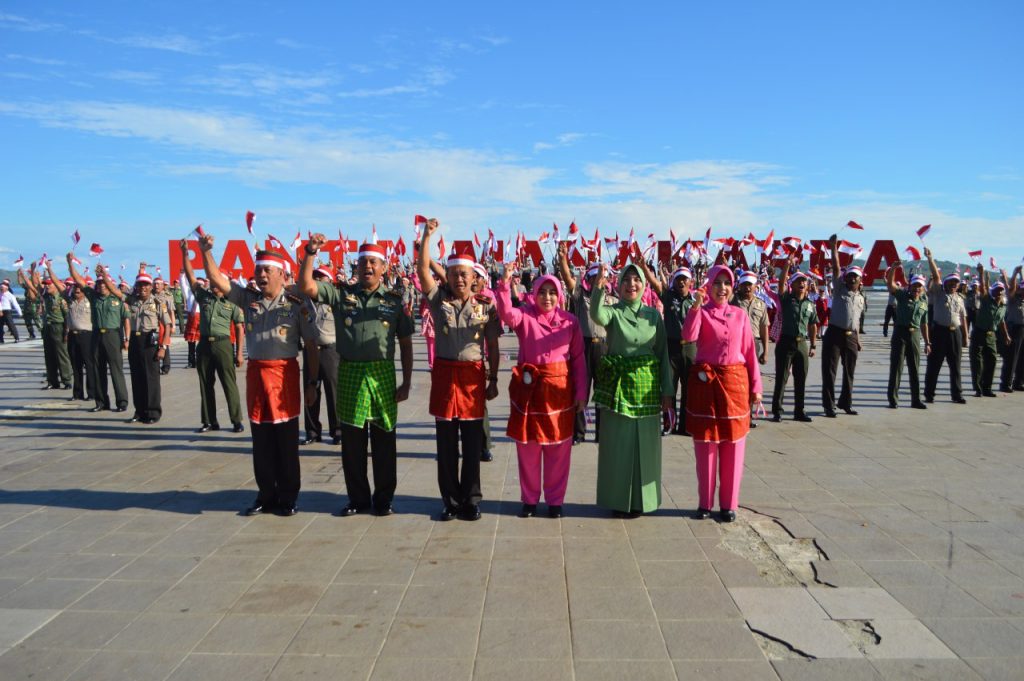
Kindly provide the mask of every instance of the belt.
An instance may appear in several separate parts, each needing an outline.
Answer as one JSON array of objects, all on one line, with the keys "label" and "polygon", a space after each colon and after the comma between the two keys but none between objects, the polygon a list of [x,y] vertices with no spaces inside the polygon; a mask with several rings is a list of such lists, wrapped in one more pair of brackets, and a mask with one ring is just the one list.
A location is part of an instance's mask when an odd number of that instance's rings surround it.
[{"label": "belt", "polygon": [[806,340],[806,337],[804,336],[796,336],[795,339],[798,342],[802,342]]},{"label": "belt", "polygon": [[206,340],[211,343],[222,340],[226,340],[230,338],[229,336],[209,336],[205,338],[207,339]]},{"label": "belt", "polygon": [[335,344],[326,344],[324,345],[317,345],[320,350],[331,348],[335,348]]},{"label": "belt", "polygon": [[102,328],[98,329],[99,333],[104,334],[110,332],[116,332],[120,330],[121,329],[114,327],[116,328]]},{"label": "belt", "polygon": [[852,330],[847,330],[842,328],[835,325],[830,325],[830,327],[828,328],[834,329],[838,331],[841,331],[847,336],[853,335],[854,331]]},{"label": "belt", "polygon": [[950,326],[947,328],[951,331],[954,331],[958,329],[960,327],[956,326]]},{"label": "belt", "polygon": [[91,333],[91,330],[69,330],[69,333],[75,335],[83,333]]},{"label": "belt", "polygon": [[586,340],[590,341],[588,342],[595,343],[600,343],[605,341],[605,339],[597,337],[592,337]]}]

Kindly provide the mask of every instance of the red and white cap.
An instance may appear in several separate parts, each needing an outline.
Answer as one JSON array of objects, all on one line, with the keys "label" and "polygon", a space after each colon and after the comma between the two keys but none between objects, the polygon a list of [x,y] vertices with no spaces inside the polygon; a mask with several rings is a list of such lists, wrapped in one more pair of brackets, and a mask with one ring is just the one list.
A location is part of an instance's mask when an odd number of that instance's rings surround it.
[{"label": "red and white cap", "polygon": [[329,280],[333,280],[334,274],[328,266],[322,265],[314,269],[313,276],[319,275]]},{"label": "red and white cap", "polygon": [[383,261],[387,261],[385,246],[373,243],[364,243],[359,248],[358,253],[358,257],[375,257]]},{"label": "red and white cap", "polygon": [[587,277],[596,276],[600,274],[602,265],[601,263],[594,263],[587,268],[585,275]]},{"label": "red and white cap", "polygon": [[289,273],[291,268],[289,261],[283,254],[273,251],[260,250],[256,252],[255,265],[258,267],[263,266],[270,266],[277,267]]},{"label": "red and white cap", "polygon": [[740,275],[737,281],[738,284],[750,283],[756,285],[757,281],[757,275],[751,271],[747,271]]},{"label": "red and white cap", "polygon": [[997,282],[991,285],[989,291],[990,295],[993,296],[995,295],[997,291],[1006,289],[1006,287],[1001,281],[997,281]]},{"label": "red and white cap", "polygon": [[150,275],[144,272],[141,272],[137,274],[135,281],[135,285],[147,284],[152,285],[153,279]]},{"label": "red and white cap", "polygon": [[863,271],[860,267],[855,265],[852,265],[844,269],[843,275],[844,277],[853,274],[859,277],[863,277]]},{"label": "red and white cap", "polygon": [[483,279],[487,279],[488,275],[487,271],[484,266],[479,263],[475,263],[472,267],[474,271],[479,277]]},{"label": "red and white cap", "polygon": [[927,282],[926,278],[919,274],[912,276],[909,282],[911,286],[918,284],[925,286]]},{"label": "red and white cap", "polygon": [[91,277],[86,277],[84,280],[86,286],[94,286],[94,281]]},{"label": "red and white cap", "polygon": [[948,275],[945,276],[942,281],[944,284],[950,281],[956,281],[958,282],[962,280],[958,273],[954,271]]},{"label": "red and white cap", "polygon": [[64,280],[65,287],[66,286],[70,287],[75,285],[75,280],[71,277],[69,277]]},{"label": "red and white cap", "polygon": [[471,253],[452,253],[447,260],[447,267],[449,268],[459,266],[466,266],[472,268],[476,263],[476,257]]},{"label": "red and white cap", "polygon": [[154,277],[153,282],[154,284],[159,283],[165,283],[165,280],[161,277],[159,276],[155,278]]},{"label": "red and white cap", "polygon": [[675,281],[680,277],[685,277],[692,280],[693,276],[690,269],[686,267],[680,267],[672,273],[670,284],[674,285]]},{"label": "red and white cap", "polygon": [[801,279],[807,279],[809,275],[799,270],[790,275],[787,281],[787,285],[791,286],[797,281]]}]

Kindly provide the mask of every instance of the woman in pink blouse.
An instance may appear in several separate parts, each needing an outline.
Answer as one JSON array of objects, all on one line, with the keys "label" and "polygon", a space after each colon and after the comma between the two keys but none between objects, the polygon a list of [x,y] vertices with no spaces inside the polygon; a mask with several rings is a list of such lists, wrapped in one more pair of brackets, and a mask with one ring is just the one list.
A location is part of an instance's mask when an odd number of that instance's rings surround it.
[{"label": "woman in pink blouse", "polygon": [[568,480],[575,417],[577,412],[582,411],[588,399],[588,381],[582,335],[577,318],[563,309],[564,296],[561,284],[554,276],[546,275],[534,280],[532,301],[517,308],[512,306],[510,284],[513,267],[507,267],[496,291],[496,304],[500,320],[517,334],[519,341],[518,365],[513,368],[510,386],[510,416],[506,433],[517,443],[522,505],[520,517],[534,516],[540,498],[542,469],[544,495],[550,518],[560,518]]},{"label": "woman in pink blouse", "polygon": [[695,290],[697,301],[689,311],[683,325],[682,340],[696,341],[696,358],[689,375],[686,426],[694,440],[699,501],[698,515],[703,518],[710,517],[717,477],[720,478],[719,493],[720,518],[728,523],[735,520],[744,459],[745,441],[750,425],[751,406],[762,401],[762,384],[754,341],[748,319],[744,311],[729,304],[733,294],[734,276],[728,267],[716,266],[708,273],[709,294],[703,289]]}]

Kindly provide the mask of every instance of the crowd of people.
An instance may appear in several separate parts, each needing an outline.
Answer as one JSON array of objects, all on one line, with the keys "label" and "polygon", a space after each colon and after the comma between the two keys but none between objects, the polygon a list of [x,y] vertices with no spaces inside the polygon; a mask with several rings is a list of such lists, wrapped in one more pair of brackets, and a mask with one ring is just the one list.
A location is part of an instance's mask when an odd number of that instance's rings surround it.
[{"label": "crowd of people", "polygon": [[[169,284],[140,268],[131,286],[97,266],[94,280],[79,273],[69,252],[67,278],[58,277],[51,262],[17,273],[25,294],[24,321],[31,338],[37,325],[43,341],[47,390],[72,390],[72,399],[93,401],[92,411],[128,411],[128,390],[121,366],[127,351],[133,411],[130,422],[154,425],[162,416],[160,376],[170,370],[170,337],[177,332],[188,342],[188,366],[196,369],[200,388],[199,433],[220,430],[215,385],[221,383],[233,432],[245,431],[235,371],[247,362],[245,394],[258,494],[244,514],[295,515],[301,483],[299,447],[324,440],[320,401],[326,397],[327,436],[340,447],[348,500],[339,515],[392,515],[397,482],[398,403],[409,398],[413,373],[412,337],[418,312],[430,371],[429,413],[434,417],[441,521],[481,518],[480,464],[492,459],[487,402],[499,395],[499,336],[507,330],[518,339],[518,353],[511,374],[506,434],[516,443],[523,518],[536,515],[542,498],[549,518],[562,517],[574,446],[587,438],[587,404],[594,399],[598,505],[625,519],[654,511],[661,505],[661,453],[663,437],[692,437],[697,478],[697,516],[711,517],[717,489],[719,519],[731,523],[738,509],[746,440],[757,413],[765,416],[761,369],[774,342],[775,377],[770,420],[782,421],[784,393],[792,375],[794,421],[809,422],[805,390],[811,362],[821,342],[822,410],[826,418],[855,414],[855,377],[867,302],[859,266],[841,266],[836,234],[829,243],[826,273],[800,270],[797,256],[785,258],[777,272],[767,257],[755,271],[734,267],[722,252],[715,263],[675,262],[673,270],[647,262],[637,247],[615,272],[600,261],[574,271],[564,243],[558,246],[553,273],[478,262],[470,249],[451,253],[442,266],[429,255],[439,222],[425,221],[410,272],[397,267],[383,245],[363,243],[351,274],[318,260],[328,239],[316,233],[301,247],[297,270],[282,252],[257,250],[253,278],[239,282],[222,273],[213,254],[214,236],[203,234],[198,241],[205,277],[195,276],[186,240],[180,242],[184,265],[181,278]],[[995,397],[996,363],[1003,358],[998,391],[1024,391],[1024,290],[1020,267],[994,281],[980,264],[973,284],[956,271],[943,274],[926,248],[928,277],[892,262],[884,277],[890,296],[883,332],[892,329],[887,406],[899,408],[903,371],[909,376],[911,408],[924,409],[934,400],[943,363],[948,367],[951,400],[965,405],[960,369],[963,348],[969,348],[972,390],[977,397]],[[0,287],[0,343],[5,330],[19,340],[12,316],[21,310],[7,280]],[[922,348],[927,356],[923,396],[918,371]]]}]

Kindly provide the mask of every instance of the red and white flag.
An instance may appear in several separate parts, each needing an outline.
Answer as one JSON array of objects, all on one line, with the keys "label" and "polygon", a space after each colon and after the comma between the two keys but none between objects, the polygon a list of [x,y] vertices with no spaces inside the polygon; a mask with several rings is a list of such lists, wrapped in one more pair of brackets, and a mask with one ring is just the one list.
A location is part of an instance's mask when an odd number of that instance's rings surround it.
[{"label": "red and white flag", "polygon": [[374,244],[378,244],[378,236],[375,224],[373,224],[370,238],[369,243]]},{"label": "red and white flag", "polygon": [[48,259],[48,257],[46,253],[44,253],[39,260],[37,266],[41,267],[45,266]]},{"label": "red and white flag", "polygon": [[245,218],[247,229],[250,235],[253,235],[253,221],[256,213],[247,210]]},{"label": "red and white flag", "polygon": [[569,227],[569,235],[572,237],[578,236],[579,230],[574,220]]},{"label": "red and white flag", "polygon": [[194,238],[199,239],[204,238],[205,234],[200,223],[190,234],[191,237],[196,237]]},{"label": "red and white flag", "polygon": [[348,251],[348,244],[347,240],[343,236],[341,231],[339,228],[338,235],[338,246],[337,250],[340,252],[341,258],[343,261]]},{"label": "red and white flag", "polygon": [[918,249],[912,246],[908,246],[905,251],[912,260],[921,260],[921,254]]},{"label": "red and white flag", "polygon": [[72,255],[71,257],[71,261],[75,264],[80,265],[82,265],[82,261],[77,258],[76,256]]},{"label": "red and white flag", "polygon": [[703,244],[704,248],[704,252],[706,253],[710,247],[711,239],[711,233],[712,231],[710,226],[706,231],[705,239]]},{"label": "red and white flag", "polygon": [[862,226],[858,223],[852,220],[849,220],[846,226],[857,230],[864,230],[864,227]]},{"label": "red and white flag", "polygon": [[627,251],[631,253],[633,249],[635,242],[635,228],[631,228],[627,241],[626,247]]},{"label": "red and white flag", "polygon": [[984,255],[982,250],[978,250],[974,251],[969,251],[967,255],[976,262],[980,262],[980,258]]},{"label": "red and white flag", "polygon": [[476,249],[480,249],[482,244],[477,234],[474,229],[473,234],[473,242]]},{"label": "red and white flag", "polygon": [[418,231],[426,227],[427,220],[428,219],[421,215],[415,215],[414,220],[414,228]]},{"label": "red and white flag", "polygon": [[862,248],[857,244],[841,240],[837,248],[840,253],[848,254],[855,257],[862,252]]},{"label": "red and white flag", "polygon": [[283,251],[285,248],[283,243],[273,235],[268,233],[268,242],[274,247]]},{"label": "red and white flag", "polygon": [[405,256],[407,252],[406,246],[401,235],[398,240],[394,246],[394,251],[397,256]]},{"label": "red and white flag", "polygon": [[989,261],[990,267],[994,270],[998,269],[994,256],[991,256]]},{"label": "red and white flag", "polygon": [[923,226],[916,230],[918,237],[923,240],[926,234],[928,234],[931,228],[930,224]]},{"label": "red and white flag", "polygon": [[14,262],[12,266],[16,268],[19,268],[23,266],[24,262],[24,257],[21,255],[19,255],[19,258]]},{"label": "red and white flag", "polygon": [[617,245],[619,242],[619,237],[617,233],[611,237],[605,237],[604,240],[605,244],[609,246]]},{"label": "red and white flag", "polygon": [[298,249],[301,244],[301,231],[297,231],[295,236],[289,247],[289,250],[294,252]]},{"label": "red and white flag", "polygon": [[543,231],[539,236],[537,240],[539,244],[545,244],[549,243],[551,239],[551,235],[547,231]]},{"label": "red and white flag", "polygon": [[439,253],[439,259],[443,262],[445,258],[446,250],[443,234],[439,239],[438,243]]},{"label": "red and white flag", "polygon": [[74,248],[80,241],[80,235],[78,230],[75,230],[71,236],[71,240]]},{"label": "red and white flag", "polygon": [[102,248],[98,243],[93,243],[90,247],[89,252],[90,256],[97,257],[104,252]]}]

